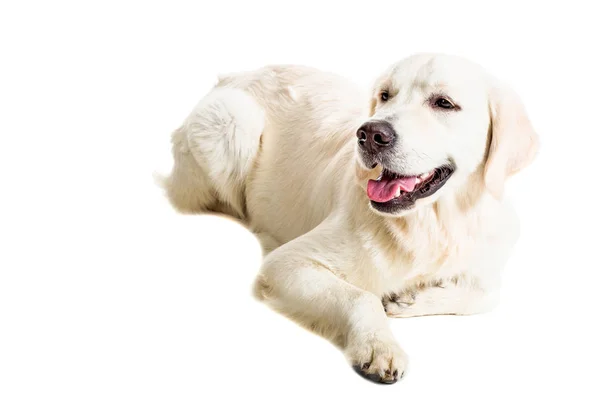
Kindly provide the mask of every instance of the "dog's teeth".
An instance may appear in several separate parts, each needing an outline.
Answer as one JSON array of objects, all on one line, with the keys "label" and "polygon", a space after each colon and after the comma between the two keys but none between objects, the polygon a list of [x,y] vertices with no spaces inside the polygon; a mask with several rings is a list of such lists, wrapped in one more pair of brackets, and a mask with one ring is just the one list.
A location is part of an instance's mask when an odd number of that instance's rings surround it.
[{"label": "dog's teeth", "polygon": [[415,183],[418,184],[422,182],[421,178],[416,178]]},{"label": "dog's teeth", "polygon": [[399,197],[401,194],[401,190],[402,189],[398,188],[396,193],[395,196],[395,197]]},{"label": "dog's teeth", "polygon": [[426,179],[429,175],[430,173],[428,172],[423,174],[419,177],[422,179]]}]

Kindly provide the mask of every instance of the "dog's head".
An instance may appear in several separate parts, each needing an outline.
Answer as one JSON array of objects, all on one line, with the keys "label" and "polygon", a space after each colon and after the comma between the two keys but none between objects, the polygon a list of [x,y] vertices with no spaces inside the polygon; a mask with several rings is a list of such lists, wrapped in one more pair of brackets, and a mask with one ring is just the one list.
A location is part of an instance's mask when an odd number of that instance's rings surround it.
[{"label": "dog's head", "polygon": [[481,174],[483,186],[496,197],[501,197],[506,178],[522,169],[532,161],[538,148],[538,139],[527,117],[523,106],[515,93],[486,74],[479,66],[454,56],[422,54],[413,56],[392,66],[377,82],[372,93],[370,119],[358,129],[357,155],[360,168],[380,172],[379,177],[368,181],[366,185],[367,195],[374,210],[380,214],[400,216],[422,205],[430,204],[448,193],[471,189],[467,186],[475,174]]}]

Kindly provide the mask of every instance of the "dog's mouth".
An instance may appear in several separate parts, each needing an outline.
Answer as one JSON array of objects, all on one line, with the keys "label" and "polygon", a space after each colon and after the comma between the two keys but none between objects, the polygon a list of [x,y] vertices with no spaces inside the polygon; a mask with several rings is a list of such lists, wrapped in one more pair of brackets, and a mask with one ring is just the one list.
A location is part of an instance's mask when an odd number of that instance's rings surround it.
[{"label": "dog's mouth", "polygon": [[374,180],[369,180],[367,187],[367,194],[371,202],[372,207],[380,212],[389,213],[393,213],[410,208],[419,199],[429,197],[439,190],[448,180],[454,171],[454,167],[450,165],[445,165],[420,175],[408,176],[398,174],[384,168],[378,179]]}]

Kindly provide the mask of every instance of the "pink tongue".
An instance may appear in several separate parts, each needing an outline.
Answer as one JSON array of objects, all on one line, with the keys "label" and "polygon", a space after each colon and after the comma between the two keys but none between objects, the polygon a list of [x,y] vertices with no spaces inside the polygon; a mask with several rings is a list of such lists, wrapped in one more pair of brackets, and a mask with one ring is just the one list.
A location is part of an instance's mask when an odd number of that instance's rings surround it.
[{"label": "pink tongue", "polygon": [[381,203],[387,202],[393,199],[399,187],[402,191],[412,192],[416,184],[416,177],[401,177],[403,178],[391,179],[382,178],[381,180],[368,180],[367,193],[370,200]]}]

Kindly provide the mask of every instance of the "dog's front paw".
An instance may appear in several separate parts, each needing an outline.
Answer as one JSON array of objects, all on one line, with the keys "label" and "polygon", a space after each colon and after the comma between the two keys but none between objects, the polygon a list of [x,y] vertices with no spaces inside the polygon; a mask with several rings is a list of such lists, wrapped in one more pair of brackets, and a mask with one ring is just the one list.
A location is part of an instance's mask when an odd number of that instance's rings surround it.
[{"label": "dog's front paw", "polygon": [[388,316],[393,317],[402,317],[406,313],[407,309],[411,307],[415,302],[416,296],[416,290],[406,290],[399,293],[387,295],[382,298],[382,302],[385,311]]},{"label": "dog's front paw", "polygon": [[408,363],[407,356],[392,336],[384,333],[372,333],[367,335],[360,335],[352,339],[348,344],[345,350],[346,356],[353,366],[354,370],[364,377],[375,382],[388,384],[395,383],[403,377]]}]

